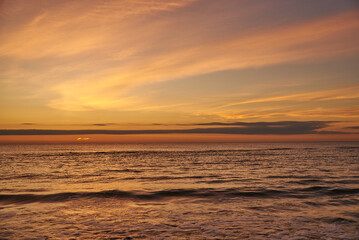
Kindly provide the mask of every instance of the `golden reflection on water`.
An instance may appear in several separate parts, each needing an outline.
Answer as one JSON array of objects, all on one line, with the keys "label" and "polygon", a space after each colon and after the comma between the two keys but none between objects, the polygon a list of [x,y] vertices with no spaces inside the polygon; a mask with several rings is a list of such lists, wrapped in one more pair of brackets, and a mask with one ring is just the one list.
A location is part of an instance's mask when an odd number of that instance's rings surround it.
[{"label": "golden reflection on water", "polygon": [[[325,238],[330,235],[346,237],[350,238],[356,230],[354,225],[339,219],[340,212],[356,212],[355,206],[349,206],[339,209],[335,206],[329,206],[324,208],[308,207],[303,212],[302,208],[303,202],[299,200],[290,201],[278,199],[255,200],[246,198],[240,199],[210,201],[202,199],[175,199],[148,201],[131,200],[103,199],[91,198],[93,199],[80,199],[58,204],[32,204],[20,207],[2,209],[2,214],[9,216],[6,225],[13,231],[17,232],[16,238],[40,238],[46,236],[53,238],[103,239],[105,238],[122,239],[126,237],[156,239],[176,238],[205,239],[219,238],[234,239],[245,239],[255,235],[274,238],[284,238],[294,236]],[[5,226],[4,221],[0,226]]]},{"label": "golden reflection on water", "polygon": [[358,239],[359,233],[357,228],[359,220],[357,209],[359,203],[358,190],[359,189],[357,152],[359,148],[354,146],[290,144],[274,145],[265,144],[252,146],[220,145],[216,147],[205,145],[188,147],[167,145],[161,149],[154,145],[145,151],[141,148],[116,151],[119,146],[92,146],[88,149],[65,146],[40,147],[36,151],[32,149],[4,151],[0,154],[1,159],[0,230],[0,238],[9,239],[22,239],[26,238],[41,239],[122,239],[126,238],[141,239],[246,239],[254,237],[269,239],[297,238],[302,239]]}]

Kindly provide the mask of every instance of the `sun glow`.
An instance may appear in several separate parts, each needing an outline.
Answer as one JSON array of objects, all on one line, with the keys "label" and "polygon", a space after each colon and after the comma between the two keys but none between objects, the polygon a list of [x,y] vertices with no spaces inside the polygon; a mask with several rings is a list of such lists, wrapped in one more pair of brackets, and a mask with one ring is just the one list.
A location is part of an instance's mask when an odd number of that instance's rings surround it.
[{"label": "sun glow", "polygon": [[82,138],[84,137],[79,137],[75,140],[80,141],[86,141],[90,139],[91,138],[86,137]]}]

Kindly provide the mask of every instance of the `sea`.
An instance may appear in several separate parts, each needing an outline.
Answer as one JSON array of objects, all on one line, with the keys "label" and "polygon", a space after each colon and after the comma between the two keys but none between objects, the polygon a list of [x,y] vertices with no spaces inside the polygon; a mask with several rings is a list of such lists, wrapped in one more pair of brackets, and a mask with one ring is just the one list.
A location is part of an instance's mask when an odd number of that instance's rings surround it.
[{"label": "sea", "polygon": [[0,239],[189,239],[359,239],[359,142],[319,142],[313,143],[235,143],[127,144],[0,144]]}]

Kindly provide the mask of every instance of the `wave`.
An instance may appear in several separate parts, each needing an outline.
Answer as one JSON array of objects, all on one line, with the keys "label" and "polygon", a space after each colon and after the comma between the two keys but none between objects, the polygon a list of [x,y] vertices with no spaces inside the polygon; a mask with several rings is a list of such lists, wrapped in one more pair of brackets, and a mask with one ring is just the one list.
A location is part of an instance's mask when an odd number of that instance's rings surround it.
[{"label": "wave", "polygon": [[359,192],[359,188],[335,188],[337,189],[333,189],[328,191],[328,195],[343,195],[354,194],[358,194]]},{"label": "wave", "polygon": [[358,179],[354,179],[348,178],[350,179],[338,180],[329,180],[311,179],[307,179],[295,181],[286,181],[286,183],[293,184],[307,185],[318,184],[325,184],[329,185],[338,184],[359,184],[359,180]]},{"label": "wave", "polygon": [[[303,148],[297,147],[293,148],[289,147],[279,147],[275,148],[270,148],[236,149],[228,149],[194,150],[185,150],[181,149],[175,150],[134,150],[96,151],[61,151],[49,152],[17,153],[12,153],[9,155],[20,155],[24,157],[42,157],[65,156],[79,156],[92,155],[96,156],[101,155],[146,155],[171,154],[204,154],[222,154],[231,153],[264,154],[269,154],[268,151],[272,154],[278,153],[279,150],[281,155],[283,152],[281,151],[302,150],[310,150],[315,148]],[[345,148],[356,148],[354,147],[342,147]],[[4,154],[6,156],[9,154]]]},{"label": "wave", "polygon": [[127,169],[115,169],[101,170],[104,172],[125,172],[140,173],[144,171],[140,170],[130,169],[125,168]]},{"label": "wave", "polygon": [[357,223],[358,222],[352,219],[339,217],[324,217],[322,218],[318,218],[318,220],[323,221],[328,223],[345,224]]},{"label": "wave", "polygon": [[0,177],[0,180],[4,180],[19,179],[31,179],[43,177],[47,177],[47,175],[37,174],[32,174],[28,173],[30,174],[22,174],[14,176],[8,176]]},{"label": "wave", "polygon": [[280,150],[294,150],[298,148],[291,148],[283,147],[281,148],[273,148],[263,149],[266,150],[271,150],[275,151]]},{"label": "wave", "polygon": [[359,146],[341,146],[339,147],[335,147],[338,149],[359,149]]},{"label": "wave", "polygon": [[[196,179],[213,178],[217,178],[221,176],[215,175],[202,175],[204,176],[197,175],[199,176],[194,175],[192,176],[156,176],[152,176],[134,177],[130,177],[122,178],[122,180],[139,180],[139,181],[144,180],[157,181],[166,180],[170,180],[187,179]],[[202,181],[205,182],[207,181]]]},{"label": "wave", "polygon": [[[88,177],[98,177],[104,175],[101,173],[141,173],[145,171],[133,169],[109,169],[107,170],[101,170],[100,172],[92,174],[74,175],[67,175],[45,174],[23,174],[14,176],[0,177],[0,180],[26,179],[74,179],[72,180],[78,179],[82,179]],[[183,180],[190,179],[200,179],[211,178],[211,179],[221,177],[218,175],[193,175],[189,176],[145,176],[125,177],[120,180],[131,180],[146,181],[150,180],[151,181],[172,180],[185,179]]]},{"label": "wave", "polygon": [[[181,154],[206,153],[215,153],[238,152],[250,152],[255,151],[255,152],[263,150],[264,149],[245,149],[241,150],[152,150],[154,151],[142,150],[130,151],[126,150],[120,151],[86,151],[72,152],[74,151],[66,152],[42,153],[20,153],[18,154],[26,157],[33,156],[41,157],[62,156],[74,156],[95,155],[114,155],[118,154],[125,155],[131,154],[129,155],[148,155],[153,154],[151,155],[164,154],[174,154],[172,153]],[[17,154],[13,154],[11,155],[15,155]]]},{"label": "wave", "polygon": [[323,177],[311,175],[268,175],[270,176],[266,176],[265,178],[274,179],[304,179],[317,180],[323,178]]},{"label": "wave", "polygon": [[45,180],[54,179],[81,179],[85,177],[98,177],[102,175],[100,174],[92,174],[74,175],[69,175],[71,174],[65,175],[47,174],[20,174],[20,175],[1,177],[0,176],[0,180],[6,180],[23,179],[27,179],[31,180],[34,179],[40,180],[38,179],[47,179]]},{"label": "wave", "polygon": [[44,202],[42,203],[51,202],[63,202],[75,199],[84,198],[106,198],[129,199],[149,200],[160,199],[166,197],[181,196],[186,197],[198,195],[199,193],[194,190],[188,190],[180,189],[178,190],[159,191],[150,193],[139,193],[127,191],[112,190],[96,192],[71,192],[48,194],[0,194],[0,202],[7,204],[21,204],[37,202]]},{"label": "wave", "polygon": [[49,194],[0,194],[0,203],[5,204],[22,204],[38,202],[42,203],[57,202],[63,202],[76,199],[87,198],[109,198],[135,200],[158,200],[166,198],[174,198],[178,197],[193,198],[229,198],[248,197],[267,198],[286,197],[303,198],[321,195],[333,196],[344,195],[352,195],[359,194],[359,188],[347,189],[349,188],[341,188],[331,189],[326,187],[316,186],[311,187],[289,190],[261,189],[257,190],[226,189],[222,190],[208,189],[175,189],[151,192],[142,192],[113,190],[94,192],[69,192]]}]

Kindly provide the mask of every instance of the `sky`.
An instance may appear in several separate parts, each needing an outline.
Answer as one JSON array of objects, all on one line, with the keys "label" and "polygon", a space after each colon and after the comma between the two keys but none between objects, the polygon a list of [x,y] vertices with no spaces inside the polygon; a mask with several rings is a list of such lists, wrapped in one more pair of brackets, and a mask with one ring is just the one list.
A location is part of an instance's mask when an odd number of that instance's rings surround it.
[{"label": "sky", "polygon": [[0,142],[230,142],[261,141],[359,141],[359,2],[355,0],[318,0],[314,1],[290,0],[107,0],[1,0],[0,5]]}]

